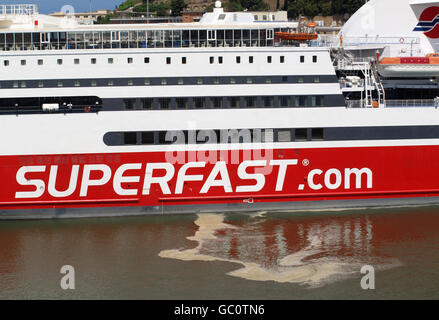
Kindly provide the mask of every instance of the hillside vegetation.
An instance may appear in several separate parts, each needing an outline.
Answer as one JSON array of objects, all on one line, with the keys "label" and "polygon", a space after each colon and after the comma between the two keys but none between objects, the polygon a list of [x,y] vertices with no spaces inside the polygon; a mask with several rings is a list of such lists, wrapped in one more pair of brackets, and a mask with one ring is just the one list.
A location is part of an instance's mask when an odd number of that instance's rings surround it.
[{"label": "hillside vegetation", "polygon": [[[285,2],[281,0],[277,0],[277,7],[281,10],[287,10],[289,19],[295,19],[300,16],[313,17],[319,15],[325,16],[342,15],[347,14],[351,15],[361,7],[366,2],[363,0],[285,0]],[[174,16],[180,16],[187,6],[184,0],[169,0],[162,2],[151,0],[149,2],[149,12],[154,12],[158,16],[166,16],[170,14]],[[246,10],[253,11],[262,11],[269,10],[269,5],[263,0],[230,0],[222,2],[226,11],[242,11]],[[147,7],[146,0],[126,0],[117,7],[117,11],[124,11],[132,7],[134,12],[147,12]],[[109,17],[102,19],[97,23],[108,23]],[[214,5],[210,5],[206,11],[212,11]]]}]

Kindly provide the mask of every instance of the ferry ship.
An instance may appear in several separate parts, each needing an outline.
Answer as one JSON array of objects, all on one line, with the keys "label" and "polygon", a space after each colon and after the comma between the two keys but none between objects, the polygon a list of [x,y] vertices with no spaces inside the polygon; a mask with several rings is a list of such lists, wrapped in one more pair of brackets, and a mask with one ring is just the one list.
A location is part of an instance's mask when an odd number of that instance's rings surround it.
[{"label": "ferry ship", "polygon": [[[276,33],[294,33],[299,29],[296,22],[257,22],[249,12],[224,12],[220,3],[199,22],[171,24],[79,25],[69,18],[56,18],[38,14],[36,5],[0,5],[0,219],[47,218],[270,210],[320,210],[324,209],[439,204],[439,99],[438,73],[434,67],[439,38],[436,16],[439,12],[439,2],[414,0],[370,0],[353,15],[338,35],[311,37],[309,41],[296,42],[276,37]],[[430,60],[433,66],[423,73]]]}]

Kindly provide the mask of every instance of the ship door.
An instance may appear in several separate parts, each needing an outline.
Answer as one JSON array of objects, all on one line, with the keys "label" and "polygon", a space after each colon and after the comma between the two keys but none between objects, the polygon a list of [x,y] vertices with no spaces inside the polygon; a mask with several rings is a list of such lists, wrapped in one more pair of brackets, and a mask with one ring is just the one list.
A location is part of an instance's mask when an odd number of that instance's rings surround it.
[{"label": "ship door", "polygon": [[207,30],[207,39],[210,47],[211,46],[216,46],[217,32],[217,30]]},{"label": "ship door", "polygon": [[274,36],[274,30],[272,29],[267,29],[267,40],[273,40]]},{"label": "ship door", "polygon": [[274,30],[272,29],[268,29],[267,28],[266,33],[267,46],[273,46],[274,36]]},{"label": "ship door", "polygon": [[111,38],[112,48],[120,48],[120,32],[118,31],[114,31],[112,32],[111,33]]},{"label": "ship door", "polygon": [[44,32],[42,33],[40,33],[40,38],[41,46],[42,50],[47,49],[48,49],[50,42],[50,33]]}]

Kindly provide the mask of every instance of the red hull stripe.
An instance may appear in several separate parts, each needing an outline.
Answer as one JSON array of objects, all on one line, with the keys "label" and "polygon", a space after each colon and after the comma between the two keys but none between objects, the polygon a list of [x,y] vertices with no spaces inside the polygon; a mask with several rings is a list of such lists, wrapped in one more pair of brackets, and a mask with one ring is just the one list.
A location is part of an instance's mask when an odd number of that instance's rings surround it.
[{"label": "red hull stripe", "polygon": [[0,175],[2,182],[0,189],[0,210],[25,209],[107,207],[147,207],[175,205],[200,205],[207,204],[331,200],[397,198],[439,196],[439,145],[427,146],[415,146],[297,149],[239,151],[207,151],[177,154],[164,152],[33,156],[0,156]]}]

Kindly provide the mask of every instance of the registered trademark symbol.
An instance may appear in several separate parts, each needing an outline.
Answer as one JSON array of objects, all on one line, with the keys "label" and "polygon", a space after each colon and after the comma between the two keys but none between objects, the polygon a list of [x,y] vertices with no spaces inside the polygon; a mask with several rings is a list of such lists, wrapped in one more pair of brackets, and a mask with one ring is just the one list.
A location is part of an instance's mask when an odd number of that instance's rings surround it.
[{"label": "registered trademark symbol", "polygon": [[308,159],[304,159],[302,162],[303,167],[304,166],[308,166],[309,164],[309,160]]}]

